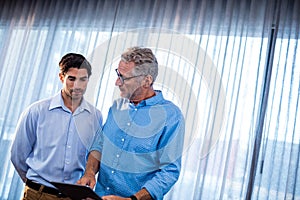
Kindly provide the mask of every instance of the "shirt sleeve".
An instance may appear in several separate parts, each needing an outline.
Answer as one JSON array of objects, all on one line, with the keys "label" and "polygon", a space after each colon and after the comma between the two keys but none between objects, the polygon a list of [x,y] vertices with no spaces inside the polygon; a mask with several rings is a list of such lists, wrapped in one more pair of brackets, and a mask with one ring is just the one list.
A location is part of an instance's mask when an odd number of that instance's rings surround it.
[{"label": "shirt sleeve", "polygon": [[17,125],[15,133],[15,138],[11,148],[11,161],[22,180],[25,181],[26,179],[26,175],[28,168],[26,161],[32,152],[32,149],[34,144],[36,140],[35,129],[36,131],[36,121],[30,109],[27,109],[22,113]]},{"label": "shirt sleeve", "polygon": [[154,177],[150,180],[145,183],[144,186],[154,199],[163,199],[163,197],[171,188],[177,181],[180,174],[181,164],[181,159],[183,150],[184,134],[185,130],[183,117],[180,112],[175,119],[168,120],[170,124],[166,127],[166,132],[162,136],[160,144],[163,147],[158,151],[159,155],[160,169],[156,172]]},{"label": "shirt sleeve", "polygon": [[95,135],[90,149],[89,150],[89,154],[92,151],[97,151],[101,153],[102,152],[103,144],[103,127],[102,127],[98,129]]}]

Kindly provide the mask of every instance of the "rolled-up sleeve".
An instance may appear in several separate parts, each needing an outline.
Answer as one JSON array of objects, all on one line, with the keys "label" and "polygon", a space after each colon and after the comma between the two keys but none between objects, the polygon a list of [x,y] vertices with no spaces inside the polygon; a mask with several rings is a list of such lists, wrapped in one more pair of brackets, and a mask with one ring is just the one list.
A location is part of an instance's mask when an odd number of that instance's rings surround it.
[{"label": "rolled-up sleeve", "polygon": [[163,147],[158,151],[160,155],[160,160],[159,160],[161,168],[156,172],[154,177],[150,180],[145,183],[144,186],[154,199],[163,199],[163,197],[177,181],[180,174],[181,166],[181,160],[183,149],[185,128],[184,124],[184,120],[181,114],[177,114],[174,121],[174,118],[169,121],[170,123],[166,129],[166,132],[162,136],[160,143]]}]

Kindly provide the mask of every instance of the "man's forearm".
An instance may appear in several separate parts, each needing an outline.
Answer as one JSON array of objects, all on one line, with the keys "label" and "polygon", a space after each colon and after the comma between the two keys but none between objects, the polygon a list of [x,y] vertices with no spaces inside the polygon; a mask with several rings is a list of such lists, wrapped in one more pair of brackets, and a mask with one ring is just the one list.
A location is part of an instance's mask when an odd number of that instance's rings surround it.
[{"label": "man's forearm", "polygon": [[99,171],[101,154],[100,153],[96,151],[91,151],[89,155],[85,170],[83,177],[80,178],[77,182],[77,184],[79,184],[91,187],[91,188],[95,188],[94,187],[96,183],[95,176],[98,171]]},{"label": "man's forearm", "polygon": [[86,163],[85,175],[91,175],[95,176],[95,175],[99,170],[100,165],[101,153],[97,151],[91,151],[88,157],[87,165]]}]

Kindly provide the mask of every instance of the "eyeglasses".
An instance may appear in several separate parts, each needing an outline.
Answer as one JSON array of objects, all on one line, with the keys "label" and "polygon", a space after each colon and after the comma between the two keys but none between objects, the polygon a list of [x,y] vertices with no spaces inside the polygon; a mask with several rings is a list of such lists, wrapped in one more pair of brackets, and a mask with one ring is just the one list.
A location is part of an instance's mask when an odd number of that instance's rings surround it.
[{"label": "eyeglasses", "polygon": [[128,77],[123,77],[123,76],[119,71],[118,69],[115,69],[116,72],[118,77],[123,85],[124,83],[124,81],[127,80],[138,77],[142,76],[146,76],[144,75],[139,75]]}]

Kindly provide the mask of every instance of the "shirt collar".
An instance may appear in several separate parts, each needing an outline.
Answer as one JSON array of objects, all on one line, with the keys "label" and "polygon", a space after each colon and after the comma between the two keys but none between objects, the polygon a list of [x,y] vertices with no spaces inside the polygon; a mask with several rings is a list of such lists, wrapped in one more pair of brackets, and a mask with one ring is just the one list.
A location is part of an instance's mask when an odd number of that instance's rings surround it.
[{"label": "shirt collar", "polygon": [[[61,91],[55,95],[51,100],[50,104],[49,109],[50,110],[57,108],[62,108],[66,110],[67,108],[65,106],[62,98]],[[86,111],[91,112],[90,107],[88,105],[87,101],[83,98],[81,103],[79,107],[78,106],[77,111],[79,108],[79,111],[88,110]]]}]

